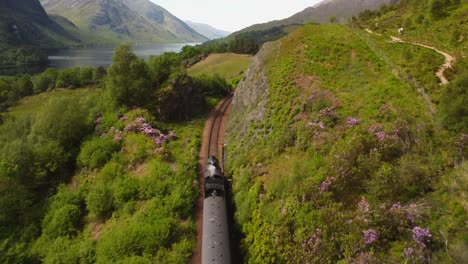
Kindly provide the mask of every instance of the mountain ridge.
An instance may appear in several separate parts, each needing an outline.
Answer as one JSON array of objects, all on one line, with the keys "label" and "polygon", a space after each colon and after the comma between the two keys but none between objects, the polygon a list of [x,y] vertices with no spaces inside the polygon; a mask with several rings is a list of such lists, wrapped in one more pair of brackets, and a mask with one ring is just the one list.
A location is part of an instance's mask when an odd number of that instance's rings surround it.
[{"label": "mountain ridge", "polygon": [[196,31],[202,35],[206,37],[211,40],[221,38],[228,36],[231,32],[219,29],[216,28],[208,24],[190,21],[186,20],[184,22]]},{"label": "mountain ridge", "polygon": [[69,44],[73,43],[75,44],[80,42],[80,40],[71,35],[58,24],[50,19],[38,0],[24,0],[20,1],[8,0],[4,0],[0,5],[0,12],[2,15],[2,19],[0,22],[1,32],[0,38],[5,46],[30,45],[40,47],[61,47],[65,46],[64,42]]},{"label": "mountain ridge", "polygon": [[196,32],[176,17],[163,8],[147,0],[140,0],[134,1],[122,0],[40,0],[48,14],[59,14],[72,22],[83,31],[119,41],[140,42],[202,42],[208,40]]},{"label": "mountain ridge", "polygon": [[345,22],[354,15],[367,9],[377,9],[383,4],[387,4],[400,0],[329,0],[327,1],[323,1],[313,6],[305,8],[305,9],[287,18],[253,25],[233,33],[233,35],[254,31],[267,30],[277,27],[282,27],[297,24],[319,23],[321,24],[330,22],[331,17],[335,17],[336,22]]}]

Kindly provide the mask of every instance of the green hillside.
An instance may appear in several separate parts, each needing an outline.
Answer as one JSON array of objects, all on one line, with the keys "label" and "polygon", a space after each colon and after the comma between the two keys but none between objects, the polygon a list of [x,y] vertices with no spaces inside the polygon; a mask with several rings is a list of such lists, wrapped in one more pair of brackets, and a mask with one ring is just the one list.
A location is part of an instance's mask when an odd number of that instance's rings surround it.
[{"label": "green hillside", "polygon": [[212,75],[216,74],[229,81],[236,85],[244,76],[244,72],[248,67],[252,59],[250,55],[228,53],[224,53],[218,54],[210,54],[210,55],[188,69],[188,74],[193,76],[206,75]]},{"label": "green hillside", "polygon": [[[463,263],[467,261],[468,240],[466,227],[467,197],[466,133],[467,69],[465,60],[460,57],[449,74],[450,84],[440,86],[434,72],[443,64],[444,58],[433,50],[403,43],[391,43],[389,36],[372,35],[361,29],[335,25],[321,26],[308,25],[275,42],[264,45],[254,60],[244,80],[236,90],[228,126],[226,166],[232,177],[240,244],[245,263],[382,263]],[[451,9],[448,16],[439,21],[428,20],[428,25],[456,23],[457,16],[465,7]],[[425,38],[414,33],[411,40],[442,48],[438,42],[430,42],[438,36]],[[465,40],[446,49],[456,55]],[[405,8],[421,1],[405,1],[393,11]],[[377,19],[389,16],[383,11]],[[373,16],[362,27],[376,20]]]}]

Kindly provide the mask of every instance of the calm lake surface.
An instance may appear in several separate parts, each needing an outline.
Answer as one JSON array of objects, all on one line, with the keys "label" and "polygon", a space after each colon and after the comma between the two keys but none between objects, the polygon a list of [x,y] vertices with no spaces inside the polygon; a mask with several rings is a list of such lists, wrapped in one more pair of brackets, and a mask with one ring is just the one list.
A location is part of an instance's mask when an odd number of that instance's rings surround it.
[{"label": "calm lake surface", "polygon": [[[107,67],[112,63],[113,51],[116,47],[107,47],[105,48],[88,48],[70,49],[51,51],[49,53],[49,63],[48,67],[53,67],[59,69],[66,69],[76,67],[97,67],[102,66]],[[159,55],[165,52],[179,52],[185,45],[195,45],[198,43],[179,43],[175,44],[151,44],[133,45],[133,52],[138,56],[147,60],[152,55]]]}]

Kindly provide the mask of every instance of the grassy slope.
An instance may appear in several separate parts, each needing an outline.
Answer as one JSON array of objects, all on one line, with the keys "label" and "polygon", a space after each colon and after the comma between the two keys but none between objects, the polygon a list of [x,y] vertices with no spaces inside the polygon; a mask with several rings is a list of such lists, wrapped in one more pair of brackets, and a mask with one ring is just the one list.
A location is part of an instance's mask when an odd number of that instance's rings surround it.
[{"label": "grassy slope", "polygon": [[204,74],[210,75],[217,74],[224,78],[230,82],[242,79],[243,73],[248,67],[251,61],[252,57],[248,55],[241,54],[227,53],[221,54],[211,54],[206,58],[188,69],[188,73],[193,76]]},{"label": "grassy slope", "polygon": [[422,1],[416,4],[408,4],[405,8],[401,8],[384,14],[370,21],[361,24],[379,33],[387,35],[397,35],[397,28],[404,27],[405,31],[402,37],[404,40],[413,41],[433,46],[457,56],[465,55],[468,48],[467,36],[468,28],[468,0],[462,0],[460,6],[456,8],[449,8],[449,16],[441,19],[434,19],[428,11],[430,1]]},{"label": "grassy slope", "polygon": [[[235,112],[244,113],[235,109],[229,126],[228,165],[234,179],[234,190],[237,209],[236,218],[245,237],[241,245],[248,263],[294,263],[311,261],[319,263],[363,261],[369,264],[377,258],[387,262],[404,262],[403,249],[410,247],[419,252],[409,257],[417,263],[419,258],[449,260],[442,245],[446,242],[441,233],[448,237],[451,255],[458,260],[463,259],[463,250],[466,246],[466,228],[462,220],[466,215],[459,199],[452,200],[456,194],[441,185],[440,178],[450,181],[450,174],[463,175],[464,165],[453,171],[447,165],[456,162],[452,140],[445,137],[429,110],[429,106],[416,89],[394,75],[391,66],[399,62],[384,61],[359,36],[346,27],[332,25],[328,26],[306,26],[279,40],[266,62],[266,70],[269,81],[265,118],[249,122],[244,116],[236,116]],[[424,241],[429,247],[423,248],[412,240],[411,230],[418,225],[431,230],[433,238]],[[373,229],[380,235],[376,243],[365,244],[362,232]],[[409,48],[410,55],[426,57],[427,51]],[[396,54],[401,46],[392,46],[389,57],[398,58]],[[361,121],[350,129],[347,119],[353,117]],[[247,130],[237,131],[239,122],[250,124]],[[364,198],[369,204],[368,210],[357,204]],[[391,211],[390,205],[400,203],[402,208]],[[409,221],[411,209],[417,217],[414,221]],[[318,187],[327,185],[326,180],[331,184],[321,193]],[[466,186],[466,176],[456,180]],[[330,106],[337,111],[326,111]],[[436,67],[431,63],[427,68]]]},{"label": "grassy slope", "polygon": [[83,89],[70,90],[66,89],[59,89],[48,92],[46,92],[33,96],[29,96],[22,99],[18,101],[17,105],[13,107],[8,110],[8,114],[16,118],[23,118],[37,113],[42,106],[46,105],[49,101],[54,100],[66,98],[79,98],[84,99],[99,96],[101,95],[101,91],[95,89],[89,88]]}]

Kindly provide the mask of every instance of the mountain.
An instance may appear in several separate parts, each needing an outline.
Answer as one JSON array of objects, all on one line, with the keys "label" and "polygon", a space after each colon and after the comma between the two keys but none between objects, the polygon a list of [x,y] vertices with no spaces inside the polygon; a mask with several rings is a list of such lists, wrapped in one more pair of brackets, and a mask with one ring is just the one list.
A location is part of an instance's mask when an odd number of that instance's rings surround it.
[{"label": "mountain", "polygon": [[235,33],[234,34],[253,31],[266,30],[276,27],[286,26],[296,24],[319,23],[321,24],[330,22],[330,17],[335,17],[337,22],[345,22],[353,16],[367,9],[371,10],[378,9],[383,4],[388,4],[399,0],[326,0],[295,14],[288,18],[250,26]]},{"label": "mountain", "polygon": [[148,0],[137,0],[133,1],[127,0],[40,0],[48,14],[54,14],[63,16],[75,24],[79,29],[83,31],[119,41],[142,42],[203,42],[207,39],[192,29],[182,21],[171,14],[160,6],[154,4]]},{"label": "mountain", "polygon": [[140,15],[146,18],[158,26],[164,28],[174,35],[186,40],[188,42],[200,42],[208,40],[207,38],[189,26],[181,20],[172,14],[162,7],[148,0],[122,0],[130,9],[136,12]]},{"label": "mountain", "polygon": [[207,24],[200,23],[189,21],[185,21],[186,24],[202,35],[210,39],[211,40],[221,38],[228,36],[231,32],[226,31],[218,29],[215,28]]},{"label": "mountain", "polygon": [[365,10],[374,10],[379,8],[384,4],[388,4],[392,2],[398,2],[398,0],[330,0],[322,2],[317,5],[308,8],[290,17],[289,20],[295,23],[304,23],[311,22],[322,23],[326,23],[330,22],[330,17],[336,17],[337,22],[345,22],[354,15],[356,15]]},{"label": "mountain", "polygon": [[2,0],[0,3],[0,47],[6,48],[8,47],[28,45],[46,48],[61,47],[72,44],[76,44],[80,41],[65,30],[58,24],[49,18],[38,0]]}]

